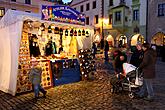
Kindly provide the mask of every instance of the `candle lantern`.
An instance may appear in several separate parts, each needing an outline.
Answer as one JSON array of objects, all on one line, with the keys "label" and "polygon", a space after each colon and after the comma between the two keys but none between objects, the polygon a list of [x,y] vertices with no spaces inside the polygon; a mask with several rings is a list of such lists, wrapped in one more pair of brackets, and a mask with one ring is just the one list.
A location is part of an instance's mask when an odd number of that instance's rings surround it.
[{"label": "candle lantern", "polygon": [[77,36],[77,31],[75,30],[74,32],[74,36]]},{"label": "candle lantern", "polygon": [[90,32],[86,31],[86,37],[89,37],[89,33]]},{"label": "candle lantern", "polygon": [[78,31],[78,36],[81,36],[81,30]]},{"label": "candle lantern", "polygon": [[63,35],[63,30],[64,29],[60,28],[59,33],[61,35]]},{"label": "candle lantern", "polygon": [[83,28],[82,35],[85,36],[85,30]]},{"label": "candle lantern", "polygon": [[52,30],[50,25],[48,28],[48,33],[52,33]]},{"label": "candle lantern", "polygon": [[45,30],[45,26],[43,22],[40,27],[41,31],[44,31]]},{"label": "candle lantern", "polygon": [[68,29],[66,29],[65,32],[65,36],[68,36]]},{"label": "candle lantern", "polygon": [[55,34],[59,34],[59,28],[57,27],[56,26],[54,32],[55,30]]},{"label": "candle lantern", "polygon": [[73,36],[73,28],[70,32],[70,36]]}]

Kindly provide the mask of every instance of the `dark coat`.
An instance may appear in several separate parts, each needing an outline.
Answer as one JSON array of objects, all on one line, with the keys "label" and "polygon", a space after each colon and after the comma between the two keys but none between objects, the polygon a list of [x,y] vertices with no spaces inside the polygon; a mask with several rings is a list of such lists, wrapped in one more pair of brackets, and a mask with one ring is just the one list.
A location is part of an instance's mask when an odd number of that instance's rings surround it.
[{"label": "dark coat", "polygon": [[[119,54],[119,55],[115,57],[113,64],[113,65],[115,72],[119,73],[122,72],[123,72],[123,63],[126,63],[127,61],[127,55],[123,53]],[[122,61],[120,60],[120,56],[124,56],[124,60]]]},{"label": "dark coat", "polygon": [[133,66],[139,67],[139,66],[141,63],[143,59],[143,54],[144,54],[142,50],[136,50],[132,55],[131,57],[130,64],[135,65]]},{"label": "dark coat", "polygon": [[150,79],[155,78],[155,71],[156,57],[156,51],[151,48],[147,50],[144,52],[144,57],[142,62],[139,67],[140,70],[141,68],[144,74],[144,78],[146,79]]},{"label": "dark coat", "polygon": [[104,51],[109,51],[109,46],[108,41],[105,41]]}]

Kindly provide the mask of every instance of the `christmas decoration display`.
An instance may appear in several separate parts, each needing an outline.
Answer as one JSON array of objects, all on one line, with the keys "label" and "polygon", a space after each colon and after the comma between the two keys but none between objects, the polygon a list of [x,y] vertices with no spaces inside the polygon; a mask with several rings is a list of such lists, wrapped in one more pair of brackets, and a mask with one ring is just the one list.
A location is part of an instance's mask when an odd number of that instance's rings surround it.
[{"label": "christmas decoration display", "polygon": [[20,44],[19,57],[19,61],[18,65],[19,63],[18,69],[17,84],[17,93],[26,92],[26,91],[30,91],[32,90],[32,86],[30,82],[29,81],[28,73],[29,73],[31,65],[30,63],[30,59],[29,44],[28,33],[24,32],[22,34],[22,39]]},{"label": "christmas decoration display", "polygon": [[40,65],[38,66],[42,67],[42,78],[41,83],[42,87],[47,88],[54,86],[53,85],[52,72],[51,74],[50,61],[48,60],[44,60],[38,64]]},{"label": "christmas decoration display", "polygon": [[81,73],[82,77],[82,80],[86,80],[90,79],[91,74],[95,75],[94,74],[94,71],[96,71],[95,62],[93,59],[93,57],[90,49],[85,49],[87,50],[79,50],[79,54],[80,68]]}]

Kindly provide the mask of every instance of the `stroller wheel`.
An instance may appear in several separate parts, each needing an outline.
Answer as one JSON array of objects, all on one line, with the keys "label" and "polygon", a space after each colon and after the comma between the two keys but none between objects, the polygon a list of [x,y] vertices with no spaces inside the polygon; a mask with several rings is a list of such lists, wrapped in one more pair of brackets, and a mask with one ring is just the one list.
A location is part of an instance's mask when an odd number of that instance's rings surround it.
[{"label": "stroller wheel", "polygon": [[131,91],[128,95],[131,99],[135,97],[134,93],[132,92]]}]

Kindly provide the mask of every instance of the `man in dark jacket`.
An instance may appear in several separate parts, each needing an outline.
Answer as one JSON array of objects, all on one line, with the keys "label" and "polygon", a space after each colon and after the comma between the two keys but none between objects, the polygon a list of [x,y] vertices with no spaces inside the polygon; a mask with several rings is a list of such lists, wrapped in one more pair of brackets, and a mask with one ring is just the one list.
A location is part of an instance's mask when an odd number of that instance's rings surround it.
[{"label": "man in dark jacket", "polygon": [[148,43],[144,43],[142,46],[142,48],[144,52],[144,57],[142,62],[139,67],[139,69],[143,71],[143,79],[144,77],[143,85],[141,89],[138,93],[139,96],[142,97],[146,94],[144,93],[147,92],[147,97],[145,99],[150,101],[153,100],[154,94],[153,90],[152,81],[155,77],[155,72],[156,56],[156,51],[151,48],[150,49],[150,44]]},{"label": "man in dark jacket", "polygon": [[109,49],[109,45],[107,40],[105,40],[104,45],[104,51],[105,61],[108,61],[109,60],[108,53]]}]

